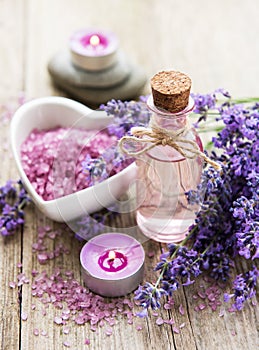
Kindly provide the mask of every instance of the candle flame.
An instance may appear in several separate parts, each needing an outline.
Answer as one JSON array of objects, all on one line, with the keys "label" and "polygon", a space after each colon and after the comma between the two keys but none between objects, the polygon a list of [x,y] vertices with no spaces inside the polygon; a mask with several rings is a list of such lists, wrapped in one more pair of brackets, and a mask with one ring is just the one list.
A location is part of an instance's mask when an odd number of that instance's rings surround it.
[{"label": "candle flame", "polygon": [[95,47],[96,45],[97,47],[100,43],[100,39],[98,35],[92,35],[90,38],[90,44]]},{"label": "candle flame", "polygon": [[108,255],[108,259],[110,260],[114,260],[116,256],[116,252],[114,251],[109,251]]}]

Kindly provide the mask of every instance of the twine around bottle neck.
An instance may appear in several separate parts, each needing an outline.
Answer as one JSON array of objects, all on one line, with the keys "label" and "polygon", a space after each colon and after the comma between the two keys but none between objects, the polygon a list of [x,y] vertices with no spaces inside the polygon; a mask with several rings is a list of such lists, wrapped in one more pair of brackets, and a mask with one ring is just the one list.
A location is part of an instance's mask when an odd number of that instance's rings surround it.
[{"label": "twine around bottle neck", "polygon": [[[150,124],[150,128],[142,127],[132,127],[131,132],[132,136],[124,136],[120,139],[118,144],[121,151],[122,152],[132,157],[136,157],[145,153],[157,146],[169,146],[173,148],[178,152],[185,158],[189,159],[193,159],[197,157],[201,157],[205,161],[219,171],[221,170],[221,166],[216,162],[211,159],[203,152],[200,149],[196,142],[186,139],[185,136],[189,128],[188,123],[183,127],[179,129],[175,130],[167,130],[159,126],[156,121],[154,117],[151,117]],[[127,142],[134,142],[137,144],[142,145],[146,145],[138,151],[129,151],[126,147]]]}]

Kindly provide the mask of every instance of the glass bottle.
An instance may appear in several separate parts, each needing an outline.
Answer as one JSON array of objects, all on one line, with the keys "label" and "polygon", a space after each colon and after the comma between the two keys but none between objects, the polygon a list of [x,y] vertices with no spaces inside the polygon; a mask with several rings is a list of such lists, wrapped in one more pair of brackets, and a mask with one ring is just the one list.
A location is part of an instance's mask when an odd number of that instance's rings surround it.
[{"label": "glass bottle", "polygon": [[[169,243],[182,241],[185,237],[189,227],[194,222],[198,206],[189,204],[185,193],[191,189],[195,190],[200,181],[202,171],[203,161],[201,157],[196,156],[192,159],[188,157],[188,150],[185,157],[172,147],[168,145],[160,145],[154,147],[136,160],[138,168],[137,195],[137,208],[136,219],[139,227],[145,236],[157,241]],[[188,114],[194,109],[194,102],[190,97],[188,106],[180,112],[176,113],[171,113],[156,107],[153,102],[153,98],[151,95],[147,103],[148,108],[152,111],[152,115],[153,119],[158,126],[169,131],[176,132],[184,128],[184,133],[181,137],[181,141],[177,144],[192,147],[184,140],[190,140],[196,143],[202,152],[202,143],[199,137],[193,128],[189,127],[188,120]]]}]

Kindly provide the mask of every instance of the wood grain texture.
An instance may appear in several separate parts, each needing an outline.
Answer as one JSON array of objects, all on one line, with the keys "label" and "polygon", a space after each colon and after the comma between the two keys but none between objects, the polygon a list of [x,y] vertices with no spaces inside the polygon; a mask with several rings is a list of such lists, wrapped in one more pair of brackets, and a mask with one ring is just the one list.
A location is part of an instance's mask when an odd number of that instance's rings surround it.
[{"label": "wood grain texture", "polygon": [[[67,46],[69,37],[74,30],[84,27],[93,26],[111,29],[119,35],[121,46],[130,59],[141,65],[149,78],[160,70],[171,68],[185,72],[192,77],[194,92],[207,92],[223,86],[237,97],[258,95],[259,59],[258,35],[259,31],[257,0],[220,0],[212,4],[205,0],[186,1],[164,0],[130,0],[76,0],[72,2],[68,0],[0,0],[0,104],[15,103],[15,98],[22,89],[28,98],[65,94],[53,87],[46,69],[49,59],[59,50]],[[79,252],[82,244],[69,235],[60,224],[53,223],[32,206],[26,212],[26,223],[22,231],[7,239],[0,238],[0,320],[1,350],[58,350],[65,349],[64,341],[71,343],[70,349],[119,350],[149,349],[198,350],[254,350],[259,348],[259,320],[258,307],[249,305],[241,312],[235,314],[226,312],[222,317],[208,309],[201,312],[193,311],[198,302],[193,297],[204,283],[202,279],[195,284],[176,293],[174,307],[169,311],[162,308],[157,315],[165,319],[175,318],[175,325],[156,326],[156,316],[145,319],[135,318],[133,325],[128,325],[127,320],[120,315],[112,335],[108,337],[105,333],[106,327],[101,328],[98,333],[92,332],[88,325],[82,326],[69,325],[70,333],[64,335],[62,326],[54,324],[53,319],[60,312],[49,306],[44,317],[44,305],[31,295],[31,269],[52,273],[55,268],[61,266],[65,269],[74,271],[75,278],[82,282],[80,273]],[[45,265],[39,265],[36,254],[32,252],[32,243],[37,240],[38,228],[46,224],[63,232],[58,241],[70,249],[70,254],[61,256]],[[1,119],[0,137],[1,145],[1,183],[10,178],[16,179],[18,175],[8,148],[9,124]],[[147,253],[145,279],[154,280],[153,268],[161,253],[162,245],[147,240],[143,245]],[[9,282],[14,281],[20,270],[17,266],[18,261],[23,263],[22,272],[30,278],[30,283],[21,287],[20,298],[17,292],[9,287]],[[115,219],[110,225],[117,228],[133,228],[139,236],[133,212]],[[50,251],[59,242],[47,239],[47,247]],[[47,336],[33,336],[33,329],[47,332]],[[21,320],[21,313],[29,314],[26,322]],[[239,273],[246,267],[239,263],[236,268]],[[178,335],[173,328],[184,325]],[[90,338],[90,346],[83,345],[86,338]],[[185,312],[182,316],[179,310],[181,304]],[[148,252],[154,252],[154,257],[148,257]],[[150,91],[148,84],[145,91]]]}]

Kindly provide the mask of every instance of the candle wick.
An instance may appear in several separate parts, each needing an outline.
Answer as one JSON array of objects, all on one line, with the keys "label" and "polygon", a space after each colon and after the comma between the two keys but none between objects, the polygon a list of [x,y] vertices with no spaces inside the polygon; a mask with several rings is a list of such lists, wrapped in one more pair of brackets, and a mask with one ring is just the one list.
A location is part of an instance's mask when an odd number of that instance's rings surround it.
[{"label": "candle wick", "polygon": [[112,251],[109,251],[108,256],[108,260],[112,262],[115,260],[116,256],[116,252]]}]

